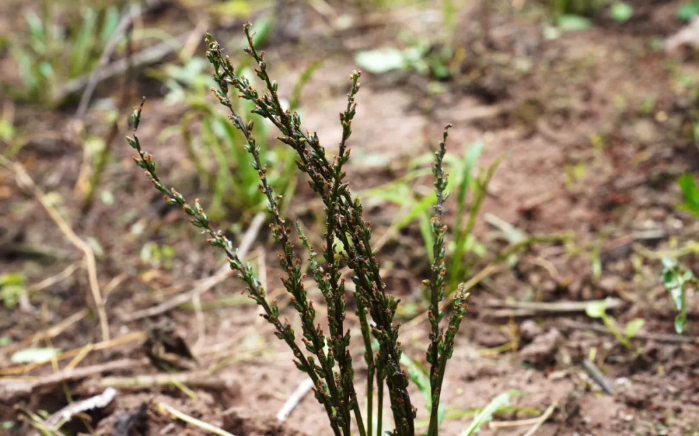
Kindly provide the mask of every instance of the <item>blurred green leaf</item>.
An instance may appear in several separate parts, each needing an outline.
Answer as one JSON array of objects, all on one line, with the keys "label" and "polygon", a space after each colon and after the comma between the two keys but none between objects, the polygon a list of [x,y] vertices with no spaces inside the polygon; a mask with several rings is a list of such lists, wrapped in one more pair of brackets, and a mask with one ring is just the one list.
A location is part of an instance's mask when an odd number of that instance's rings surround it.
[{"label": "blurred green leaf", "polygon": [[675,319],[675,328],[678,333],[682,333],[687,320],[686,294],[686,285],[690,283],[695,283],[696,280],[692,271],[680,265],[673,259],[665,257],[662,261],[663,267],[661,278],[665,290],[669,293],[676,308],[680,312]]},{"label": "blurred green leaf", "polygon": [[224,2],[216,3],[209,7],[209,12],[217,16],[246,17],[252,12],[252,2],[245,0],[229,0]]},{"label": "blurred green leaf", "polygon": [[383,48],[379,49],[359,52],[355,55],[355,61],[361,68],[374,74],[381,74],[393,70],[405,68],[406,63],[404,53],[400,50],[396,48]]},{"label": "blurred green leaf", "polygon": [[588,317],[593,318],[600,318],[604,316],[606,311],[606,300],[596,300],[592,301],[586,305],[585,310]]},{"label": "blurred green leaf", "polygon": [[475,416],[472,422],[466,430],[460,436],[470,436],[477,432],[483,425],[492,420],[492,417],[496,410],[504,406],[508,406],[510,400],[513,395],[512,391],[500,394],[496,397],[481,411]]},{"label": "blurred green leaf", "polygon": [[699,1],[693,1],[686,2],[679,7],[676,14],[676,19],[683,21],[689,21],[693,16],[699,15]]},{"label": "blurred green leaf", "polygon": [[116,6],[113,5],[108,7],[105,14],[103,23],[100,30],[102,42],[105,46],[109,40],[116,29],[121,18],[119,10]]},{"label": "blurred green leaf", "polygon": [[[400,363],[407,368],[408,375],[418,388],[425,401],[427,411],[430,412],[432,403],[430,383],[427,370],[420,364],[407,357],[406,353],[401,353]],[[440,404],[438,414],[438,419],[441,424],[445,414],[445,408],[444,404]]]},{"label": "blurred green leaf", "polygon": [[628,21],[633,15],[633,7],[627,3],[623,2],[616,2],[611,6],[610,13],[611,18],[616,21],[622,23]]},{"label": "blurred green leaf", "polygon": [[25,277],[19,273],[8,273],[0,276],[0,298],[2,301],[4,306],[9,309],[14,309],[17,305],[21,296],[27,293]]},{"label": "blurred green leaf", "polygon": [[577,15],[563,15],[558,18],[557,24],[560,29],[566,31],[580,31],[589,29],[591,26],[590,20],[584,17]]},{"label": "blurred green leaf", "polygon": [[6,120],[0,119],[0,138],[4,141],[8,141],[15,136],[15,127]]},{"label": "blurred green leaf", "polygon": [[429,377],[424,369],[419,367],[413,360],[409,358],[405,352],[401,354],[400,363],[407,368],[408,375],[425,399],[427,411],[431,410],[431,397]]},{"label": "blurred green leaf", "polygon": [[298,107],[300,102],[301,93],[303,89],[307,83],[311,78],[317,69],[321,68],[322,62],[319,60],[317,60],[312,63],[302,72],[293,88],[292,92],[292,96],[289,104],[291,112],[295,111]]},{"label": "blurred green leaf", "polygon": [[42,363],[50,360],[59,354],[61,350],[54,348],[45,347],[47,348],[33,348],[21,350],[16,352],[12,355],[10,360],[14,363]]},{"label": "blurred green leaf", "polygon": [[694,178],[691,174],[685,174],[677,181],[681,188],[684,199],[684,203],[678,206],[679,209],[689,211],[696,215],[699,215],[699,189],[696,184]]},{"label": "blurred green leaf", "polygon": [[645,324],[645,320],[642,318],[636,318],[627,323],[625,330],[625,334],[628,339],[633,338],[643,326]]},{"label": "blurred green leaf", "polygon": [[399,231],[401,229],[413,221],[418,217],[426,213],[429,213],[434,205],[435,205],[437,200],[435,192],[432,192],[419,201],[414,201],[410,210],[397,224],[396,226]]},{"label": "blurred green leaf", "polygon": [[25,9],[24,15],[29,27],[31,39],[32,47],[39,55],[46,51],[46,35],[44,29],[44,25],[41,18],[31,9]]},{"label": "blurred green leaf", "polygon": [[88,65],[95,42],[95,32],[98,16],[96,10],[86,7],[81,10],[83,18],[79,31],[72,44],[70,52],[69,69],[69,73],[70,77],[76,77],[85,71]]}]

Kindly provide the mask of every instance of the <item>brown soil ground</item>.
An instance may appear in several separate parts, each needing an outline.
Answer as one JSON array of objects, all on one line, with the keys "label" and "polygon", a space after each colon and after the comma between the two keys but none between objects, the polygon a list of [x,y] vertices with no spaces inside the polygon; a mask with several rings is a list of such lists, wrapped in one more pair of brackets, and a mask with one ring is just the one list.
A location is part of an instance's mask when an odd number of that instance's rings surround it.
[{"label": "brown soil ground", "polygon": [[[569,244],[535,244],[520,255],[516,266],[486,277],[472,291],[469,312],[448,370],[442,397],[447,409],[442,435],[458,435],[471,423],[473,412],[502,392],[517,391],[509,407],[481,429],[484,435],[523,435],[551,404],[555,410],[536,435],[699,435],[699,391],[696,298],[689,296],[690,320],[682,340],[673,333],[674,309],[659,280],[659,252],[686,246],[699,226],[693,217],[675,207],[681,200],[677,177],[697,170],[697,150],[689,135],[696,105],[692,88],[685,84],[696,75],[696,55],[692,52],[667,54],[654,44],[682,27],[673,18],[679,3],[636,2],[633,20],[621,26],[600,15],[591,29],[544,40],[539,12],[519,13],[504,7],[492,13],[490,43],[484,46],[476,7],[460,12],[454,45],[466,54],[455,75],[436,93],[428,78],[409,71],[363,76],[348,172],[354,191],[380,186],[402,174],[411,160],[429,151],[447,122],[453,123],[448,151],[459,157],[473,141],[484,140],[482,167],[505,155],[490,185],[475,235],[488,254],[473,259],[475,273],[487,265],[506,244],[502,230],[492,226],[494,216],[531,235],[573,233]],[[176,211],[165,206],[130,159],[132,150],[116,139],[95,204],[85,216],[80,216],[82,189],[78,184],[87,136],[105,137],[110,126],[102,112],[90,111],[78,135],[71,121],[76,105],[69,103],[53,111],[0,97],[27,142],[13,159],[21,163],[58,212],[98,250],[98,278],[105,297],[111,337],[126,339],[100,346],[72,362],[80,369],[125,360],[125,365],[55,383],[49,378],[76,357],[19,371],[9,356],[31,344],[72,350],[101,342],[100,331],[81,254],[70,244],[33,195],[7,168],[0,168],[0,272],[24,274],[30,287],[75,265],[76,269],[14,308],[0,307],[0,336],[10,343],[0,349],[0,421],[15,421],[25,410],[55,412],[66,405],[66,388],[75,400],[103,392],[107,377],[123,377],[112,407],[93,416],[93,434],[116,434],[125,420],[144,403],[143,435],[209,434],[170,418],[156,406],[160,402],[237,435],[331,435],[324,412],[309,393],[282,425],[275,422],[276,413],[305,377],[293,366],[291,354],[249,301],[239,295],[244,285],[231,276],[200,294],[204,312],[194,312],[191,300],[158,316],[171,321],[196,358],[180,387],[153,384],[159,368],[147,362],[143,331],[152,332],[152,320],[133,316],[191,289],[225,264]],[[341,134],[336,115],[346,105],[347,73],[355,68],[353,52],[398,44],[400,30],[426,38],[439,24],[420,20],[426,10],[409,7],[371,13],[334,4],[329,11],[300,7],[304,30],[289,30],[299,41],[284,39],[267,49],[270,65],[284,95],[314,59],[324,60],[302,93],[303,121],[333,152]],[[420,282],[429,271],[417,223],[391,237],[380,254],[388,287],[404,301],[402,341],[406,354],[424,363],[428,323],[410,321],[426,309]],[[180,137],[158,140],[163,129],[179,122],[186,107],[165,105],[162,86],[139,69],[134,95],[149,96],[139,137],[160,163],[164,177],[191,199],[208,189],[196,176]],[[496,307],[505,301],[566,302],[618,298],[622,307],[611,312],[620,325],[640,316],[646,321],[629,351],[584,313],[515,316]],[[263,227],[248,257],[293,323],[299,324],[280,286],[276,247]],[[320,208],[303,180],[288,214],[302,219],[311,230],[321,228]],[[195,24],[180,4],[147,15],[148,26],[172,26],[173,33]],[[388,231],[399,208],[367,198],[367,210],[377,240]],[[176,249],[170,265],[155,265],[139,258],[147,241]],[[357,380],[366,376],[356,317],[349,316]],[[588,359],[598,365],[614,388],[606,394],[581,364]],[[126,93],[117,77],[99,86],[94,101]],[[19,5],[0,6],[0,27],[18,28],[7,17],[21,15]],[[242,215],[241,228],[248,227],[250,213],[235,211],[217,220],[222,229]],[[18,76],[8,55],[0,63],[4,82],[16,82]],[[410,387],[421,421],[427,414],[415,384]],[[428,192],[432,182],[427,178],[414,183],[415,192]],[[31,434],[29,425],[17,423],[7,434]],[[224,41],[239,36],[237,26],[217,37]],[[695,266],[693,253],[681,258],[685,266]],[[447,220],[454,222],[454,205],[447,206]],[[135,376],[147,377],[142,387],[133,385]],[[41,334],[58,325],[48,341]],[[322,307],[317,289],[310,296]]]}]

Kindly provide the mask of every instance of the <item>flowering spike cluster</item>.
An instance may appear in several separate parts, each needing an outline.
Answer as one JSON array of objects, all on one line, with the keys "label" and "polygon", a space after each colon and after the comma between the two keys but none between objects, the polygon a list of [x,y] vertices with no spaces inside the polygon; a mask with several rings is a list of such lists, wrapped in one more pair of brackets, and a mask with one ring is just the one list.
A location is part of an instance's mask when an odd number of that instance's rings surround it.
[{"label": "flowering spike cluster", "polygon": [[[342,134],[338,155],[329,160],[317,134],[302,130],[300,115],[282,108],[277,83],[269,78],[264,53],[255,49],[249,23],[244,28],[248,43],[245,52],[256,61],[256,76],[265,84],[266,92],[259,93],[244,76],[239,76],[219,44],[207,34],[207,58],[214,68],[213,77],[218,87],[211,89],[222,105],[228,108],[230,121],[246,138],[245,151],[251,155],[251,164],[258,174],[261,192],[266,196],[268,209],[272,217],[272,234],[281,245],[280,263],[287,275],[282,281],[301,319],[303,351],[296,341],[295,333],[288,322],[280,320],[278,307],[265,301],[265,292],[249,265],[240,259],[231,242],[219,232],[212,229],[208,217],[197,201],[192,207],[177,190],[166,188],[157,176],[155,162],[150,154],[142,150],[136,131],[140,122],[143,102],[133,112],[134,136],[127,141],[138,152],[137,163],[169,203],[181,207],[190,218],[190,222],[208,236],[210,244],[224,251],[232,268],[247,285],[249,296],[264,309],[263,317],[275,327],[277,337],[286,342],[294,354],[296,366],[313,380],[316,399],[325,407],[334,435],[351,435],[351,416],[353,412],[360,436],[366,436],[374,428],[372,417],[373,380],[375,375],[379,395],[378,428],[381,428],[382,416],[383,382],[388,388],[396,436],[415,436],[415,413],[407,391],[408,377],[400,368],[401,349],[394,318],[399,301],[386,292],[386,286],[381,277],[376,250],[371,248],[371,225],[364,220],[361,203],[350,192],[343,167],[351,155],[347,143],[352,133],[352,121],[356,114],[355,97],[360,88],[360,72],[350,74],[351,85],[346,108],[340,115]],[[310,185],[323,201],[326,214],[323,254],[327,264],[324,268],[318,263],[315,252],[297,222],[297,227],[301,240],[309,252],[310,270],[327,304],[329,336],[315,321],[316,312],[303,286],[304,276],[291,239],[291,230],[280,214],[278,203],[280,198],[267,183],[267,171],[260,158],[260,148],[253,137],[254,123],[252,119],[246,122],[234,109],[229,96],[230,90],[236,90],[238,97],[255,103],[252,112],[272,122],[281,133],[280,140],[296,151],[298,168],[308,175]],[[451,356],[455,336],[466,308],[463,290],[457,297],[447,331],[443,334],[438,327],[443,315],[438,306],[443,297],[444,279],[444,235],[446,228],[441,225],[441,214],[446,195],[447,178],[442,169],[447,129],[436,156],[434,171],[438,203],[432,226],[435,233],[435,262],[432,266],[430,320],[432,326],[431,343],[428,359],[432,365],[430,376],[432,386],[433,406],[430,427],[431,436],[439,401],[439,394],[447,361]],[[368,423],[364,425],[353,381],[354,371],[349,351],[350,335],[344,324],[346,311],[345,284],[340,272],[343,262],[353,270],[354,294],[366,352],[365,359],[369,368],[367,395],[369,402]],[[379,342],[378,352],[374,354],[371,345],[371,335]],[[344,250],[341,254],[336,248],[336,241],[342,243]]]},{"label": "flowering spike cluster", "polygon": [[[257,65],[255,73],[265,85],[266,91],[263,95],[254,89],[247,78],[237,75],[228,57],[223,55],[221,46],[207,35],[207,58],[214,67],[214,79],[220,86],[215,92],[221,104],[230,108],[231,104],[227,93],[229,87],[236,88],[239,97],[253,102],[255,107],[252,112],[272,122],[282,134],[278,139],[296,151],[298,157],[297,167],[309,176],[309,185],[323,200],[327,215],[325,256],[328,263],[327,281],[329,301],[330,346],[334,349],[340,371],[340,381],[337,385],[343,403],[353,410],[357,421],[362,422],[352,381],[353,369],[347,350],[349,335],[343,332],[344,308],[344,287],[340,279],[339,266],[342,259],[355,272],[353,279],[357,285],[358,304],[364,304],[375,324],[371,329],[367,323],[361,327],[363,332],[371,332],[380,345],[376,366],[382,366],[387,373],[387,383],[399,434],[413,434],[415,411],[405,388],[409,378],[401,371],[399,363],[401,353],[398,341],[398,327],[392,324],[398,302],[395,298],[385,292],[385,285],[380,276],[376,250],[371,249],[371,227],[365,220],[359,199],[351,195],[342,167],[349,158],[350,153],[346,143],[351,134],[351,124],[356,112],[355,96],[360,88],[360,72],[354,72],[349,76],[352,82],[346,110],[340,115],[343,131],[339,154],[333,161],[329,160],[317,134],[303,130],[300,116],[283,108],[280,102],[277,84],[269,78],[264,53],[255,49],[249,23],[244,27],[249,45],[244,51],[254,59]],[[346,251],[341,260],[334,247],[335,237],[342,243]],[[361,436],[365,433],[363,425],[359,425]]]},{"label": "flowering spike cluster", "polygon": [[[332,356],[323,355],[324,338],[320,329],[313,326],[314,309],[305,297],[305,292],[300,284],[301,274],[297,263],[287,257],[282,259],[283,265],[287,265],[290,277],[284,283],[293,295],[297,310],[302,314],[304,334],[303,339],[307,349],[321,352],[317,353],[321,365],[316,365],[312,356],[306,357],[296,342],[295,333],[287,321],[280,321],[278,308],[275,303],[269,304],[265,298],[265,291],[252,271],[252,267],[240,259],[230,240],[217,231],[212,229],[207,215],[197,200],[193,206],[187,203],[183,195],[173,188],[166,188],[160,180],[156,172],[156,166],[151,154],[143,150],[136,134],[136,128],[140,121],[144,101],[134,110],[133,117],[134,132],[133,137],[127,137],[127,142],[139,153],[134,159],[138,166],[145,169],[147,176],[158,190],[164,194],[165,201],[173,205],[180,206],[189,217],[190,223],[208,236],[208,242],[213,246],[223,250],[229,262],[231,269],[238,271],[238,277],[246,283],[249,296],[264,309],[263,317],[275,327],[275,335],[286,342],[291,349],[296,359],[295,363],[298,369],[308,374],[314,384],[316,398],[326,409],[327,414],[332,417],[336,415],[336,410],[325,384],[322,380],[326,374],[326,369],[331,362]],[[259,165],[259,150],[253,141],[249,141],[246,148],[254,157],[253,161],[258,165],[263,190],[269,195],[271,211],[278,210],[271,190],[264,179],[264,168]],[[288,231],[282,222],[275,222],[275,235],[281,240]],[[335,435],[341,435],[336,421],[330,420]],[[284,252],[285,256],[290,252],[285,244]],[[248,133],[253,126],[249,125],[244,127]],[[241,122],[239,117],[234,121]]]},{"label": "flowering spike cluster", "polygon": [[430,377],[431,399],[430,422],[428,430],[428,436],[438,436],[440,394],[447,362],[452,356],[455,337],[458,331],[466,309],[465,301],[468,297],[461,286],[454,303],[446,334],[438,327],[444,315],[440,305],[444,298],[445,279],[446,275],[445,259],[445,235],[448,227],[442,224],[443,205],[449,195],[446,191],[448,183],[448,176],[443,169],[443,160],[446,153],[446,142],[450,125],[444,127],[443,136],[435,153],[435,160],[433,164],[433,173],[436,198],[435,213],[431,221],[431,228],[434,236],[433,249],[433,261],[431,267],[431,278],[423,283],[430,289],[429,321],[431,328],[429,336],[430,342],[427,353],[427,360],[430,365]]},{"label": "flowering spike cluster", "polygon": [[[345,391],[344,374],[340,365],[341,373],[338,378],[334,371],[336,359],[341,362],[348,360],[350,355],[345,351],[345,342],[349,343],[349,335],[346,341],[336,329],[334,319],[330,319],[331,338],[326,337],[321,327],[315,323],[315,310],[312,303],[308,299],[303,283],[303,275],[300,268],[301,262],[296,256],[290,237],[290,230],[281,216],[277,203],[281,196],[276,196],[266,177],[266,169],[260,160],[260,150],[252,135],[253,123],[252,119],[246,124],[236,111],[227,95],[229,82],[224,79],[236,73],[227,57],[221,63],[220,49],[215,53],[216,46],[211,42],[207,56],[214,66],[214,77],[220,89],[211,89],[222,104],[229,109],[231,122],[244,136],[247,142],[245,149],[252,157],[251,165],[257,171],[261,182],[260,189],[266,196],[268,201],[268,210],[274,219],[271,225],[274,238],[282,244],[282,251],[279,255],[281,267],[287,272],[287,278],[282,280],[283,284],[292,297],[292,301],[301,318],[303,334],[303,340],[306,350],[318,360],[318,364],[312,366],[319,379],[323,380],[329,395],[329,401],[335,411],[330,417],[333,424],[345,434],[349,433],[351,420],[348,406],[349,396]],[[284,123],[288,113],[283,113],[276,92],[276,84],[269,82],[273,95],[267,102],[280,114],[279,122]],[[340,310],[344,316],[344,285],[340,289],[343,295],[339,302],[337,298],[327,299],[328,306],[341,304]],[[260,68],[264,69],[264,62],[260,60]],[[338,336],[342,339],[339,345],[336,340]],[[325,348],[326,343],[330,345],[326,354]]]},{"label": "flowering spike cluster", "polygon": [[[427,353],[427,361],[431,364],[430,373],[431,381],[435,379],[438,364],[441,335],[439,324],[443,317],[443,312],[439,306],[444,297],[445,277],[446,272],[444,260],[445,254],[445,245],[444,238],[447,228],[442,222],[443,206],[449,194],[445,191],[448,184],[448,176],[443,169],[443,159],[446,153],[446,140],[448,136],[448,130],[452,125],[447,125],[444,130],[442,140],[439,144],[439,148],[435,152],[435,160],[432,167],[433,171],[435,191],[437,199],[435,207],[435,213],[431,221],[431,229],[434,235],[433,250],[433,261],[431,267],[431,278],[423,283],[430,288],[429,322],[431,326],[430,343]],[[435,386],[432,382],[432,395],[434,395]]]}]

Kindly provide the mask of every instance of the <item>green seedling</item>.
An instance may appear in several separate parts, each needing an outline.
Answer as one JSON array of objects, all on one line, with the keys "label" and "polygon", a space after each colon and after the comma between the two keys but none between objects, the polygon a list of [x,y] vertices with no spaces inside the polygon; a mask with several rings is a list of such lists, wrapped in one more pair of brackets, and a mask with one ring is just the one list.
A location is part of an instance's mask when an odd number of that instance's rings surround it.
[{"label": "green seedling", "polygon": [[148,242],[142,246],[140,256],[142,263],[146,264],[153,268],[157,269],[162,267],[167,270],[172,269],[172,263],[175,252],[174,247],[167,245],[159,245],[152,242]]},{"label": "green seedling", "polygon": [[[265,209],[265,196],[257,187],[259,181],[257,172],[248,162],[247,154],[242,147],[246,139],[233,127],[225,116],[208,102],[209,90],[216,85],[210,75],[205,73],[206,60],[194,57],[183,66],[169,65],[164,70],[150,73],[164,82],[169,90],[166,101],[171,104],[183,102],[190,107],[178,125],[164,132],[163,140],[173,134],[180,134],[184,140],[190,161],[194,164],[197,173],[213,191],[211,214],[217,217],[223,216],[225,210],[240,212],[245,222],[257,213]],[[276,191],[284,193],[285,202],[282,209],[292,200],[296,185],[294,173],[296,166],[293,152],[278,141],[272,148],[266,143],[274,124],[258,117],[258,142],[261,147],[261,159],[270,169],[267,175],[269,183]],[[303,73],[294,89],[297,104],[303,87],[318,66],[314,64]],[[254,104],[242,100],[236,109],[248,112],[254,108]],[[251,71],[242,74],[250,75]]]},{"label": "green seedling", "polygon": [[617,322],[614,318],[606,313],[607,305],[607,300],[597,300],[589,303],[586,307],[586,313],[590,318],[601,319],[606,327],[610,331],[620,344],[631,351],[635,350],[630,341],[638,332],[644,324],[645,320],[641,318],[635,318],[628,323],[622,331]]},{"label": "green seedling", "polygon": [[59,20],[58,4],[47,0],[43,0],[40,15],[32,9],[25,9],[24,15],[28,28],[28,34],[16,35],[9,40],[9,51],[18,69],[22,82],[22,88],[14,88],[4,84],[9,93],[18,97],[46,105],[55,106],[62,103],[57,91],[61,85],[72,79],[87,75],[97,66],[99,58],[121,19],[121,13],[117,6],[111,5],[102,9],[86,6],[79,9],[79,16],[68,14],[67,26],[64,19]]},{"label": "green seedling", "polygon": [[[400,362],[406,369],[411,381],[415,384],[424,399],[427,411],[431,414],[432,406],[432,394],[430,388],[429,372],[419,363],[412,360],[403,352]],[[444,404],[440,404],[437,413],[437,425],[440,425],[444,419],[446,409]]]},{"label": "green seedling", "polygon": [[663,261],[663,268],[661,276],[661,280],[665,289],[670,295],[675,306],[679,313],[676,317],[674,323],[676,332],[682,334],[687,321],[686,292],[690,288],[696,291],[697,286],[699,282],[691,270],[679,264],[676,260],[664,256]]},{"label": "green seedling", "polygon": [[[473,231],[482,203],[486,196],[488,187],[496,169],[502,161],[502,156],[490,164],[485,172],[474,178],[472,174],[477,160],[482,152],[483,144],[479,142],[471,145],[460,167],[454,168],[460,176],[457,185],[458,194],[457,201],[457,214],[454,235],[454,243],[455,247],[453,252],[448,287],[449,291],[455,289],[459,282],[467,277],[470,273],[470,269],[463,259],[468,249],[475,246],[475,239]],[[467,215],[468,217],[464,224],[463,217]],[[470,203],[466,203],[470,194]]]},{"label": "green seedling", "polygon": [[458,12],[466,3],[462,0],[443,0],[442,5],[442,34],[436,34],[431,38],[418,37],[403,31],[399,36],[407,46],[406,48],[387,47],[357,52],[355,56],[355,61],[361,68],[374,74],[381,74],[396,70],[404,70],[411,71],[423,76],[427,76],[438,81],[446,81],[459,71],[455,61],[455,49],[454,38],[456,30],[456,16]]},{"label": "green seedling", "polygon": [[15,309],[22,295],[27,295],[26,281],[24,275],[17,273],[6,274],[0,275],[0,297],[3,301],[3,305],[8,309]]},{"label": "green seedling", "polygon": [[512,396],[518,393],[515,391],[502,393],[493,399],[493,400],[476,415],[469,427],[462,432],[460,436],[470,436],[478,432],[482,426],[491,421],[493,417],[493,415],[496,411],[509,405],[509,402]]},{"label": "green seedling", "polygon": [[[484,146],[482,142],[473,143],[461,159],[445,156],[445,166],[449,174],[454,175],[454,189],[456,193],[456,218],[452,243],[448,245],[447,250],[451,257],[450,272],[447,283],[447,292],[454,292],[461,281],[468,277],[470,270],[470,265],[464,261],[465,255],[471,251],[483,257],[485,250],[473,235],[473,230],[483,202],[487,194],[487,189],[496,169],[503,159],[497,159],[475,177],[473,176],[477,161],[481,154]],[[434,254],[431,249],[434,241],[430,220],[430,211],[437,202],[437,197],[433,192],[422,197],[418,196],[411,187],[416,180],[426,175],[426,171],[419,169],[411,169],[402,179],[362,192],[362,196],[378,198],[400,206],[404,213],[399,215],[391,227],[397,231],[412,223],[417,222],[429,260],[433,260]],[[426,155],[416,159],[411,163],[410,168],[419,167],[430,156]],[[448,188],[452,187],[450,180]]]},{"label": "green seedling", "polygon": [[449,65],[454,55],[453,49],[448,45],[442,45],[434,48],[429,42],[410,36],[404,36],[410,47],[403,49],[389,47],[358,52],[355,56],[355,62],[364,69],[374,74],[381,74],[396,70],[404,70],[413,71],[420,75],[432,77],[438,80],[444,80],[449,78],[451,74]]},{"label": "green seedling", "polygon": [[[687,321],[686,292],[690,288],[696,290],[699,283],[692,270],[678,263],[675,257],[664,256],[662,260],[663,268],[661,275],[661,280],[665,289],[670,295],[674,305],[679,312],[675,319],[675,329],[680,335],[683,331]],[[690,174],[685,174],[677,181],[680,187],[684,198],[684,202],[678,206],[678,209],[688,211],[695,215],[699,216],[699,189],[696,184],[694,177]],[[690,253],[693,249],[693,243],[689,243],[688,248]],[[684,254],[685,249],[680,251],[673,255]]]}]

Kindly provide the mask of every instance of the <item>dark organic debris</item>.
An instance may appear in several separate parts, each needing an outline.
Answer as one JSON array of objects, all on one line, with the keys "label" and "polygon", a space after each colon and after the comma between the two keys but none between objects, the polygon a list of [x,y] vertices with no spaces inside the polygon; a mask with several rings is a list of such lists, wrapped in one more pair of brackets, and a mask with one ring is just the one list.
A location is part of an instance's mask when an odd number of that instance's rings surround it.
[{"label": "dark organic debris", "polygon": [[194,369],[196,360],[184,339],[176,331],[174,322],[166,318],[164,318],[156,322],[149,324],[146,328],[148,338],[143,345],[144,351],[153,365],[165,371],[175,370]]},{"label": "dark organic debris", "polygon": [[129,412],[121,413],[115,418],[113,428],[112,436],[133,436],[138,434],[145,435],[147,430],[147,425],[146,414],[148,407],[148,403],[144,402],[137,408]]}]

